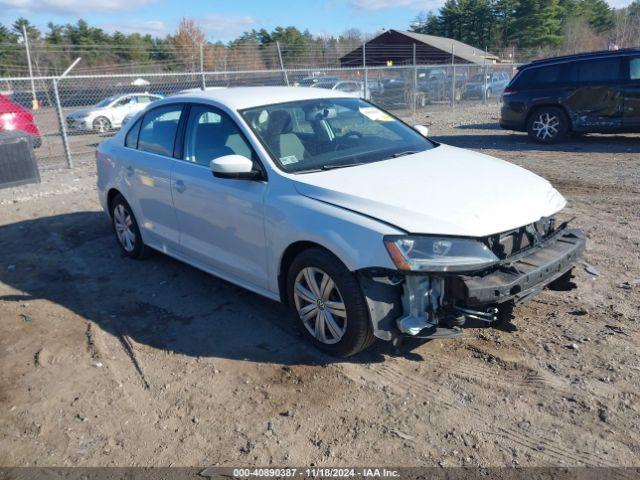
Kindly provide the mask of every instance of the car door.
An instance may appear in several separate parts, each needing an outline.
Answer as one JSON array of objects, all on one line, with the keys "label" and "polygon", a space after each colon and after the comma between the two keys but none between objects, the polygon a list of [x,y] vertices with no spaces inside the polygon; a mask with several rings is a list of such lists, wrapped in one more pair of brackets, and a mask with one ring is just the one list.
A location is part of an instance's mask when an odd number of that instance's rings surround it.
[{"label": "car door", "polygon": [[130,95],[122,97],[115,101],[111,108],[109,110],[109,114],[111,122],[113,126],[117,126],[121,124],[123,119],[132,111],[132,108],[135,104],[135,97]]},{"label": "car door", "polygon": [[565,101],[567,107],[571,115],[574,129],[578,131],[602,131],[617,130],[622,126],[623,98],[622,62],[620,57],[610,57],[606,58],[594,59],[573,62],[566,67],[566,74],[569,80],[569,93]]},{"label": "car door", "polygon": [[183,109],[183,104],[172,104],[151,109],[128,130],[122,154],[122,162],[124,169],[125,184],[128,191],[124,192],[126,198],[133,208],[146,243],[164,251],[177,251],[179,244],[179,230],[173,206],[171,188],[171,169],[174,162],[174,145]]},{"label": "car door", "polygon": [[266,181],[234,179],[225,179],[214,177],[210,168],[211,160],[225,155],[238,154],[251,159],[259,165],[256,155],[233,119],[225,113],[211,106],[196,104],[191,106],[185,133],[183,160],[176,162],[172,171],[172,187],[174,207],[180,230],[180,247],[183,254],[224,277],[267,289],[266,250],[264,227],[264,199],[267,188]]},{"label": "car door", "polygon": [[625,130],[640,131],[640,53],[639,55],[629,56],[626,63],[625,68],[627,74],[624,88],[623,127]]}]

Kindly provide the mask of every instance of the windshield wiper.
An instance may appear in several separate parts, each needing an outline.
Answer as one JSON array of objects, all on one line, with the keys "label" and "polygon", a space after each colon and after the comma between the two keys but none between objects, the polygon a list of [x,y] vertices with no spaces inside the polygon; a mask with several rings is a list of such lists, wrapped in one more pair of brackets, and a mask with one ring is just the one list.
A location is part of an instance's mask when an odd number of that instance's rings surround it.
[{"label": "windshield wiper", "polygon": [[393,158],[397,158],[401,157],[416,154],[421,152],[418,151],[407,151],[403,152],[397,153],[393,155]]},{"label": "windshield wiper", "polygon": [[353,167],[357,166],[364,165],[363,161],[358,163],[344,164],[339,164],[333,165],[329,164],[327,165],[323,165],[320,169],[324,171],[337,169]]}]

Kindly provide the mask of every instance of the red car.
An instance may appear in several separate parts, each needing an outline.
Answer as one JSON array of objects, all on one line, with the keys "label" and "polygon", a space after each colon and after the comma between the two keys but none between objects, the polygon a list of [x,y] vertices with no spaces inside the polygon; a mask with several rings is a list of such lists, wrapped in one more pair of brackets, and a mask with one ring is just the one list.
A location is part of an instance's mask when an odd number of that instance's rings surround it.
[{"label": "red car", "polygon": [[18,130],[23,131],[29,134],[33,137],[33,142],[34,148],[40,147],[42,143],[41,135],[35,123],[32,115],[30,111],[11,101],[6,97],[0,94],[0,131],[9,131]]}]

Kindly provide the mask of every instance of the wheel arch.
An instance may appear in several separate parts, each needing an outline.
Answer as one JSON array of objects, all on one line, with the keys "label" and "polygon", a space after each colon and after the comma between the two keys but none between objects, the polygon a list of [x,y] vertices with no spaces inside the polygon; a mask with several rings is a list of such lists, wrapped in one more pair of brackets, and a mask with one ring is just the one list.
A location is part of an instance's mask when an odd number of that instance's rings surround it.
[{"label": "wheel arch", "polygon": [[569,133],[573,131],[573,123],[570,115],[567,109],[564,105],[557,103],[550,103],[543,103],[534,105],[530,110],[526,118],[525,125],[525,129],[528,129],[529,123],[531,119],[540,109],[547,108],[557,108],[563,112],[568,122],[568,128],[567,132]]},{"label": "wheel arch", "polygon": [[119,195],[126,199],[122,193],[116,188],[112,188],[108,191],[107,196],[107,201],[108,213],[111,218],[112,215],[112,203],[116,196]]},{"label": "wheel arch", "polygon": [[344,264],[344,262],[333,252],[328,248],[314,241],[300,240],[289,245],[284,251],[280,260],[277,280],[280,299],[284,305],[288,305],[288,297],[286,289],[287,281],[287,274],[290,267],[295,258],[301,253],[306,250],[314,248],[323,250],[334,256]]}]

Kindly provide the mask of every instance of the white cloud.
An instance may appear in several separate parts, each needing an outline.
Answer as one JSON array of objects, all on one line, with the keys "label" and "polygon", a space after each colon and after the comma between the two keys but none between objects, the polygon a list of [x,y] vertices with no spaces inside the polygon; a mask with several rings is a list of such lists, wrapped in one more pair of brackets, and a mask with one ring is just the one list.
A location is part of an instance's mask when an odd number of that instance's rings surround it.
[{"label": "white cloud", "polygon": [[426,1],[422,0],[350,0],[350,5],[354,8],[360,10],[378,10],[401,7],[410,8],[418,10],[429,10],[439,8],[444,2],[441,0],[430,0]]},{"label": "white cloud", "polygon": [[65,14],[81,14],[91,12],[114,12],[128,10],[132,10],[155,2],[157,0],[0,0],[0,10],[11,10],[20,12],[24,14],[44,13]]},{"label": "white cloud", "polygon": [[107,32],[112,33],[116,31],[126,34],[138,33],[142,35],[150,34],[153,37],[163,37],[170,33],[170,30],[164,22],[159,20],[149,20],[147,21],[131,21],[118,24],[108,24],[100,25],[101,28]]},{"label": "white cloud", "polygon": [[256,22],[251,16],[233,17],[228,17],[218,14],[209,14],[200,19],[195,19],[209,39],[214,41],[221,40],[227,40],[236,37],[253,26]]}]

